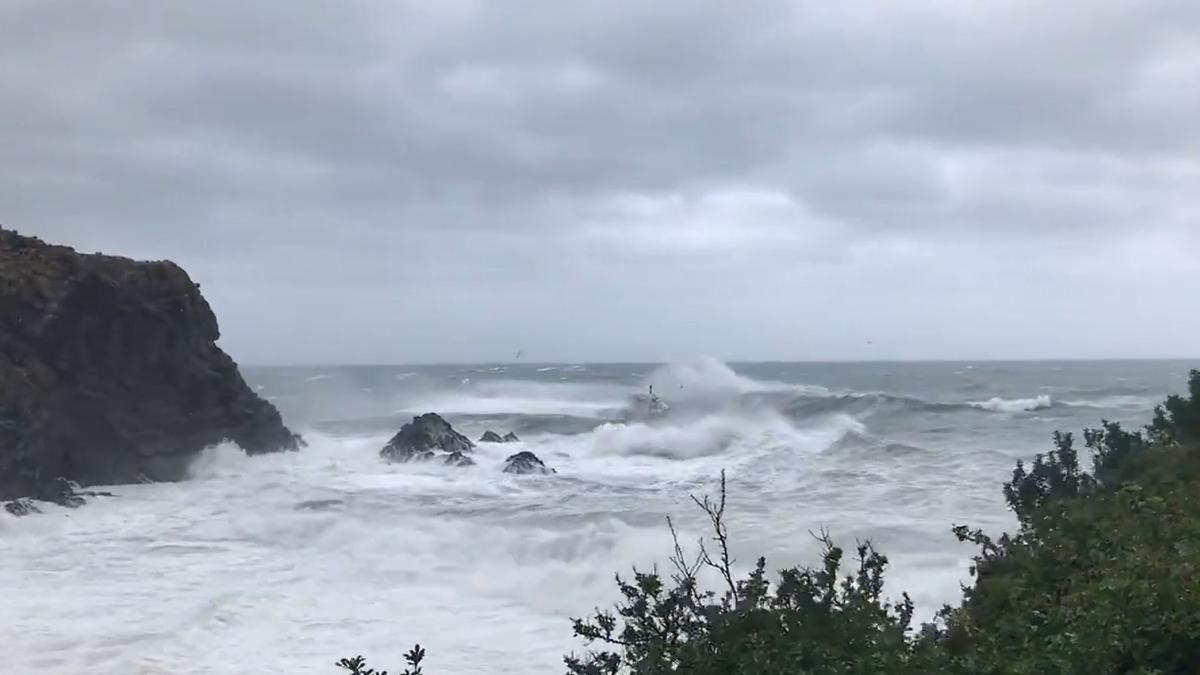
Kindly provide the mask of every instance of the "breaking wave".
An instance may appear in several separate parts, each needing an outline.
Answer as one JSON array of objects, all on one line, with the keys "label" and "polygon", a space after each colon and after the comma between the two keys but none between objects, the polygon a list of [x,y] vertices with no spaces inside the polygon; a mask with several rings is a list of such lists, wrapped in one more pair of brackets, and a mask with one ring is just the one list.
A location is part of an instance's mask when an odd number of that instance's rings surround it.
[{"label": "breaking wave", "polygon": [[[644,385],[652,385],[661,395],[674,400],[689,400],[756,392],[791,391],[798,389],[801,385],[761,381],[739,375],[725,363],[713,357],[705,357],[692,362],[668,365],[659,368],[645,378]],[[825,391],[822,387],[816,390]]]},{"label": "breaking wave", "polygon": [[864,431],[863,425],[849,416],[838,415],[807,427],[798,427],[792,421],[773,413],[746,415],[731,412],[675,423],[652,424],[642,423],[606,423],[580,438],[575,448],[587,457],[643,455],[676,460],[685,460],[724,454],[734,460],[739,453],[746,458],[775,449],[786,449],[791,453],[813,453],[822,451],[838,441],[847,433]]},{"label": "breaking wave", "polygon": [[1028,398],[1007,399],[995,397],[985,401],[972,402],[968,405],[984,410],[996,412],[1006,412],[1010,413],[1042,410],[1054,407],[1055,401],[1048,395],[1041,395],[1036,397]]}]

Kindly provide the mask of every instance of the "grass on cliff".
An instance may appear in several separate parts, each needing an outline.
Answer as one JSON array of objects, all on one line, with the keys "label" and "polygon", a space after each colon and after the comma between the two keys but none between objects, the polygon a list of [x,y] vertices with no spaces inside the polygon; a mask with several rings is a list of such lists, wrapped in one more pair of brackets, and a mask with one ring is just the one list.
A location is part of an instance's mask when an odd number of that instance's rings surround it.
[{"label": "grass on cliff", "polygon": [[[1019,523],[1016,532],[995,538],[962,524],[953,528],[955,536],[978,547],[970,584],[958,605],[943,608],[935,623],[913,626],[913,606],[906,595],[891,601],[882,594],[888,559],[866,542],[848,554],[820,532],[824,552],[819,565],[784,569],[771,576],[762,558],[750,574],[738,579],[731,570],[724,517],[725,493],[695,502],[710,518],[713,538],[689,555],[677,540],[669,572],[639,572],[616,581],[623,599],[613,608],[573,621],[573,630],[589,649],[584,654],[564,657],[568,675],[652,675],[683,672],[695,675],[857,675],[941,673],[970,675],[1115,674],[1193,675],[1200,672],[1200,372],[1191,372],[1188,396],[1173,396],[1157,408],[1152,423],[1141,431],[1126,431],[1113,422],[1082,432],[1083,445],[1093,460],[1085,469],[1073,434],[1057,433],[1051,450],[1027,466],[1020,462],[1002,490]],[[379,675],[358,657],[337,664],[354,675]],[[418,647],[408,654],[405,675],[420,675],[425,653]]]}]

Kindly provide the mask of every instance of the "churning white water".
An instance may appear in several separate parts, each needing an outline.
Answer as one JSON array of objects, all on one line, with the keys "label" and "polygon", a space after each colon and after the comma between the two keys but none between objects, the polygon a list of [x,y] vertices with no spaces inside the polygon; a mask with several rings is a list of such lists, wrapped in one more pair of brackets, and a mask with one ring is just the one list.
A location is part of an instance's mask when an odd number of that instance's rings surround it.
[{"label": "churning white water", "polygon": [[[730,476],[730,522],[740,563],[747,568],[760,553],[775,568],[817,560],[811,530],[826,526],[844,544],[869,538],[892,559],[891,592],[908,591],[926,614],[957,595],[972,553],[948,532],[954,522],[996,530],[1010,525],[998,488],[1016,458],[1043,448],[1050,429],[1095,422],[1100,415],[1140,420],[1155,397],[1172,389],[1184,365],[1112,366],[1100,376],[1033,364],[964,369],[950,364],[739,367],[704,361],[679,367],[553,366],[402,369],[283,369],[249,372],[311,444],[303,452],[250,458],[231,447],[213,448],[198,460],[187,483],[121,486],[77,511],[48,506],[40,517],[0,517],[0,671],[7,673],[334,673],[337,658],[363,653],[375,667],[397,669],[402,653],[418,642],[427,648],[429,674],[562,673],[561,655],[583,646],[572,638],[568,619],[614,600],[613,574],[664,560],[672,547],[663,517],[672,515],[689,541],[705,533],[688,493],[712,493],[721,469]],[[522,443],[479,446],[475,468],[383,464],[377,451],[405,418],[424,411],[442,412],[466,434],[517,429]],[[618,408],[649,382],[674,405],[672,417],[654,422],[622,422]],[[512,476],[499,472],[504,456],[528,448],[559,472],[552,476]]]}]

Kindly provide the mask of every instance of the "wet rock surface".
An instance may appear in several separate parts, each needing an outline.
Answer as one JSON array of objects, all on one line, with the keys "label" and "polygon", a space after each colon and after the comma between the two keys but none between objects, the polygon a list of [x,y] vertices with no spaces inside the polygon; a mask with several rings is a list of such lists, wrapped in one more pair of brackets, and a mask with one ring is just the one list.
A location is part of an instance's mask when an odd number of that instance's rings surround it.
[{"label": "wet rock surface", "polygon": [[0,228],[0,500],[35,498],[75,507],[83,501],[74,485],[116,484],[183,479],[191,459],[204,448],[230,440],[252,454],[297,449],[303,441],[285,427],[276,408],[248,388],[233,360],[215,344],[220,336],[216,318],[197,286],[181,268],[168,261],[144,262],[104,255],[87,255]]}]

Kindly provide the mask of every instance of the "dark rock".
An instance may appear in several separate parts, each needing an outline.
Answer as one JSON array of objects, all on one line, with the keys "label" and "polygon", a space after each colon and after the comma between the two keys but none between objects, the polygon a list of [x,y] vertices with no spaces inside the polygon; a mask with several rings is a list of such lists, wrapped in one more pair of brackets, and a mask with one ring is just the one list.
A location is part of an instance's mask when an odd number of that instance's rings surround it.
[{"label": "dark rock", "polygon": [[449,466],[465,467],[475,465],[475,461],[461,452],[455,452],[445,456],[444,463]]},{"label": "dark rock", "polygon": [[66,507],[75,508],[84,504],[86,500],[77,491],[78,485],[60,477],[41,484],[35,497],[40,500],[54,503]]},{"label": "dark rock", "polygon": [[504,473],[516,474],[548,474],[557,473],[552,469],[548,468],[533,452],[522,451],[507,458],[503,470]]},{"label": "dark rock", "polygon": [[4,507],[7,512],[18,517],[42,512],[31,499],[25,498],[15,500],[4,503]]},{"label": "dark rock", "polygon": [[67,481],[84,485],[184,479],[190,461],[201,450],[229,439],[251,454],[296,449],[302,441],[284,426],[276,409],[249,390],[232,359],[216,346],[219,332],[215,315],[187,274],[172,262],[141,262],[101,255],[87,255],[0,229],[0,499],[35,497],[72,505],[80,499]]},{"label": "dark rock", "polygon": [[344,505],[344,501],[340,499],[318,499],[303,501],[295,505],[295,509],[299,510],[318,511],[328,510],[335,506]]},{"label": "dark rock", "polygon": [[467,438],[453,429],[443,418],[432,412],[415,418],[409,423],[404,425],[379,453],[388,461],[397,462],[421,461],[433,459],[440,453],[464,455],[473,451],[474,444]]},{"label": "dark rock", "polygon": [[113,493],[104,491],[81,490],[76,492],[77,495],[87,497],[112,497],[116,496]]},{"label": "dark rock", "polygon": [[480,439],[480,442],[495,443],[501,443],[520,442],[519,438],[515,433],[511,432],[502,437],[495,431],[487,430]]}]

